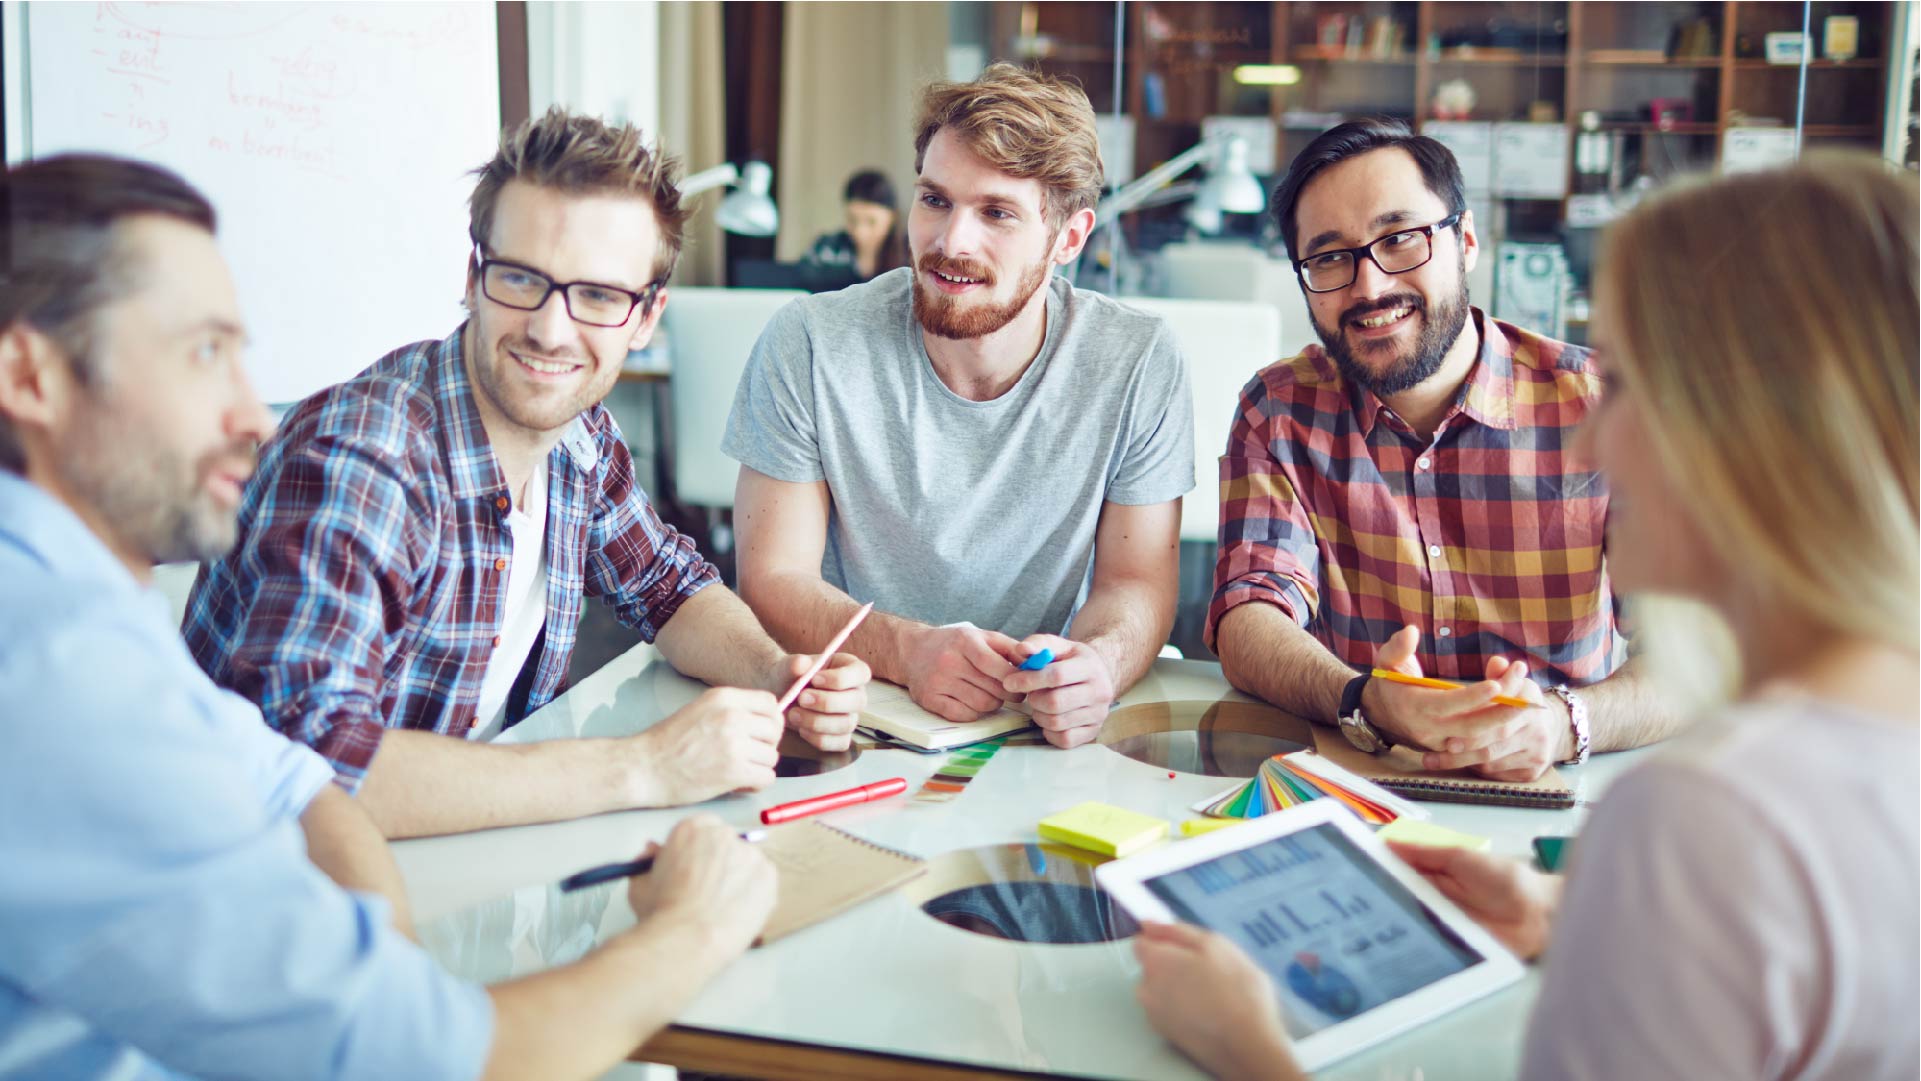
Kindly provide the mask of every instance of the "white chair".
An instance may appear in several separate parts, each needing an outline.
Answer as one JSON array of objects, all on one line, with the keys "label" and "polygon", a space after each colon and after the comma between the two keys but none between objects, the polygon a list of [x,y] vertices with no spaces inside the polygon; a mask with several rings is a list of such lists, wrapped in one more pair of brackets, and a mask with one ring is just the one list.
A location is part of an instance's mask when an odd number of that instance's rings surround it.
[{"label": "white chair", "polygon": [[199,564],[195,562],[157,564],[154,569],[154,583],[166,598],[169,605],[174,626],[179,626],[183,621],[191,590],[199,569]]},{"label": "white chair", "polygon": [[1249,302],[1127,297],[1122,302],[1167,320],[1187,367],[1194,398],[1196,488],[1182,499],[1181,539],[1212,542],[1218,538],[1218,461],[1226,446],[1241,389],[1256,372],[1282,357],[1282,318],[1271,305]]},{"label": "white chair", "polygon": [[1164,270],[1164,295],[1174,298],[1253,302],[1268,305],[1279,313],[1282,331],[1279,350],[1272,360],[1295,355],[1318,340],[1310,322],[1305,298],[1290,264],[1245,244],[1185,242],[1165,245],[1158,254]]},{"label": "white chair", "polygon": [[720,452],[720,443],[739,382],[754,345],[775,311],[807,293],[797,290],[678,287],[671,290],[663,318],[671,364],[670,390],[673,415],[672,466],[676,499],[683,505],[717,508],[732,508],[739,466]]}]

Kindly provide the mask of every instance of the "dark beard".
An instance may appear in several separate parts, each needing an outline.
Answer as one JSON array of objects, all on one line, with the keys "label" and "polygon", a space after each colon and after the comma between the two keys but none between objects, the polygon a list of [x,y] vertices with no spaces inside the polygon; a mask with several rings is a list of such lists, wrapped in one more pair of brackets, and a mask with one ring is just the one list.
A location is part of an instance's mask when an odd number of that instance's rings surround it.
[{"label": "dark beard", "polygon": [[1011,322],[1045,283],[1052,264],[1043,260],[1024,273],[1009,301],[1003,304],[962,309],[953,298],[935,292],[923,284],[919,272],[945,271],[950,274],[982,279],[986,288],[991,290],[996,280],[978,263],[942,259],[930,254],[922,257],[917,263],[912,290],[914,317],[927,333],[940,338],[960,340],[981,338],[1000,330]]},{"label": "dark beard", "polygon": [[[1411,293],[1394,294],[1344,310],[1332,332],[1310,316],[1320,340],[1345,378],[1370,390],[1376,397],[1384,399],[1417,386],[1436,373],[1465,326],[1469,311],[1469,300],[1465,284],[1464,257],[1459,268],[1461,287],[1432,312],[1418,295]],[[1361,365],[1348,345],[1344,332],[1350,320],[1364,318],[1377,312],[1405,306],[1422,319],[1422,328],[1411,353],[1380,371]]]}]

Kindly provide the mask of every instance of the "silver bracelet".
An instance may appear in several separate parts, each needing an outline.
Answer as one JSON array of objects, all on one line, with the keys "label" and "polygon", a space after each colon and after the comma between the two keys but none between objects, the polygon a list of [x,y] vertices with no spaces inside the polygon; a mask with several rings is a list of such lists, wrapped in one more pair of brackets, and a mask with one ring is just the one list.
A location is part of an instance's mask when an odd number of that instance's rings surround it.
[{"label": "silver bracelet", "polygon": [[1587,762],[1590,755],[1590,733],[1589,716],[1585,700],[1564,684],[1558,684],[1548,689],[1567,705],[1574,742],[1574,752],[1572,757],[1560,763],[1564,765],[1579,765]]}]

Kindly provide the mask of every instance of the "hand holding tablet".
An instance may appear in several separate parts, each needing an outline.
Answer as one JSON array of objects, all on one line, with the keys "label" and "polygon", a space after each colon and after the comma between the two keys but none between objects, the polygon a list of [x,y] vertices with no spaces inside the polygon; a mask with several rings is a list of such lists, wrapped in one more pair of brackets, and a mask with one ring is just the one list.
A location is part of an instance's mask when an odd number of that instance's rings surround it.
[{"label": "hand holding tablet", "polygon": [[1281,1019],[1302,1069],[1311,1071],[1517,981],[1524,969],[1504,947],[1425,880],[1398,860],[1344,807],[1325,801],[1303,804],[1248,823],[1096,867],[1097,880],[1124,909],[1141,921],[1178,921],[1219,932],[1265,972],[1279,997]]}]

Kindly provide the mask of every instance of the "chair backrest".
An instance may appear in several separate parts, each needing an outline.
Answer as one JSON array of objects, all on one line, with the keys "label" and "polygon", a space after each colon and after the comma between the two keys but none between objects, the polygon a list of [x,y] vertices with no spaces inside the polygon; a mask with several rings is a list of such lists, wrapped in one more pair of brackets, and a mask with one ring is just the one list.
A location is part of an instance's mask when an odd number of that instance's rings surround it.
[{"label": "chair backrest", "polygon": [[1290,265],[1282,258],[1271,257],[1251,246],[1189,242],[1168,244],[1158,252],[1164,268],[1166,295],[1172,298],[1251,301],[1273,307],[1281,315],[1282,337],[1275,359],[1296,355],[1317,339],[1308,315],[1306,300]]},{"label": "chair backrest", "polygon": [[671,289],[663,319],[671,365],[670,391],[673,410],[673,470],[677,501],[693,506],[732,507],[739,466],[720,452],[720,443],[737,387],[753,347],[775,311],[807,293],[797,290],[682,287]]},{"label": "chair backrest", "polygon": [[1218,523],[1218,461],[1224,451],[1242,387],[1262,368],[1281,358],[1282,319],[1271,305],[1250,302],[1126,297],[1123,302],[1167,320],[1186,364],[1194,397],[1196,488],[1182,499],[1181,534],[1183,540],[1216,540]]},{"label": "chair backrest", "polygon": [[154,569],[154,583],[167,599],[174,625],[179,626],[183,621],[192,587],[200,566],[197,562],[158,564]]}]

